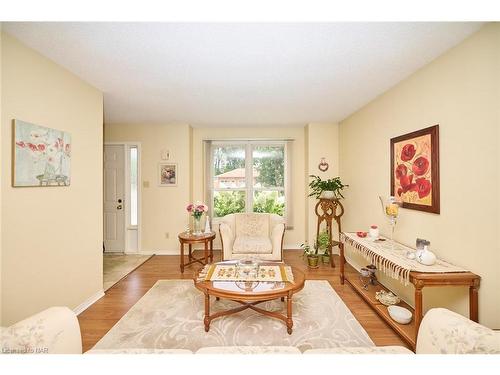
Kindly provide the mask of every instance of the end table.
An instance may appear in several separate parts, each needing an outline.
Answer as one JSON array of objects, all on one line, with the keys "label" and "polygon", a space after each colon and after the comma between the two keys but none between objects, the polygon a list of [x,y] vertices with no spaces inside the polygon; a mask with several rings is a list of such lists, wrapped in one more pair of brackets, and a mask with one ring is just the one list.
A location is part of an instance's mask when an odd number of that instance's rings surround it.
[{"label": "end table", "polygon": [[[178,236],[180,243],[180,269],[183,274],[185,266],[187,266],[197,262],[203,265],[207,264],[209,260],[213,263],[213,241],[216,236],[215,232],[206,233],[202,233],[198,235],[193,234],[188,232],[181,232]],[[204,245],[204,258],[195,258],[192,254],[192,244],[203,243]],[[188,244],[189,251],[188,254],[188,262],[184,264],[184,244]]]}]

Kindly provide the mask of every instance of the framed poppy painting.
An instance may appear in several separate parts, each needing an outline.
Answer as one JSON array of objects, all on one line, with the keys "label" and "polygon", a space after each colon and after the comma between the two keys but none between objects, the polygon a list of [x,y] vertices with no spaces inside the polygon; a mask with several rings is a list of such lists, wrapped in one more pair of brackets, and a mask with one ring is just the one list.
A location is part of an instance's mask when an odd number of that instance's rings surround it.
[{"label": "framed poppy painting", "polygon": [[440,214],[439,179],[439,125],[430,127],[397,137],[391,139],[391,195],[401,200],[403,203],[402,207],[417,210]]}]

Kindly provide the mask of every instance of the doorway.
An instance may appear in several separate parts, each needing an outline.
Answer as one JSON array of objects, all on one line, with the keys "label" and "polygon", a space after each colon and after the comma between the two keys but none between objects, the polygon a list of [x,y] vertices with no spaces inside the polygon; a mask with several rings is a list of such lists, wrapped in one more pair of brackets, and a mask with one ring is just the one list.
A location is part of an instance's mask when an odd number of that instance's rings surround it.
[{"label": "doorway", "polygon": [[104,221],[104,253],[115,253],[132,254],[140,252],[141,226],[141,202],[140,169],[141,147],[139,142],[114,142],[104,144],[104,189],[103,193]]}]

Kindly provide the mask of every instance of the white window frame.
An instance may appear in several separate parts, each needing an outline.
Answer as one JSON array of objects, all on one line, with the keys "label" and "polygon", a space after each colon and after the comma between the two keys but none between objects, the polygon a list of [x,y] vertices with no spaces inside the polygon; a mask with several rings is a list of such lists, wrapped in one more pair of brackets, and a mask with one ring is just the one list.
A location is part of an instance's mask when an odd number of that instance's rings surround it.
[{"label": "white window frame", "polygon": [[[210,141],[207,169],[207,192],[210,210],[209,215],[213,218],[213,222],[216,223],[221,219],[214,216],[213,208],[214,204],[214,193],[217,191],[243,191],[246,193],[245,208],[245,212],[249,213],[253,212],[253,206],[254,192],[259,191],[276,191],[283,192],[285,203],[284,217],[287,223],[287,228],[292,228],[290,224],[290,200],[288,199],[290,194],[289,183],[290,170],[288,144],[288,140],[214,140]],[[245,149],[245,178],[246,182],[244,188],[214,188],[213,183],[214,176],[213,155],[214,148],[222,146],[226,147],[231,146],[241,146],[243,145]],[[263,187],[257,188],[253,186],[253,150],[259,146],[280,146],[284,147],[284,187]]]}]

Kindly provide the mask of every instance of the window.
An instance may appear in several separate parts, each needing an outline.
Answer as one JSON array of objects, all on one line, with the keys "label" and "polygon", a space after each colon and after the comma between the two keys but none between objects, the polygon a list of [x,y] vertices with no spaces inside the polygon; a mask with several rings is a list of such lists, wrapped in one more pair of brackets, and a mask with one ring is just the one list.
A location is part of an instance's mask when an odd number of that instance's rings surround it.
[{"label": "window", "polygon": [[282,216],[286,216],[286,179],[287,175],[286,160],[286,141],[229,141],[219,142],[213,141],[208,143],[210,176],[210,186],[208,194],[212,203],[212,214],[214,218],[222,217],[228,214],[246,212],[275,213]]},{"label": "window", "polygon": [[137,205],[138,199],[138,151],[137,146],[130,146],[130,172],[129,170],[130,176],[130,210],[129,214],[131,226],[137,226],[138,222],[138,207]]}]

